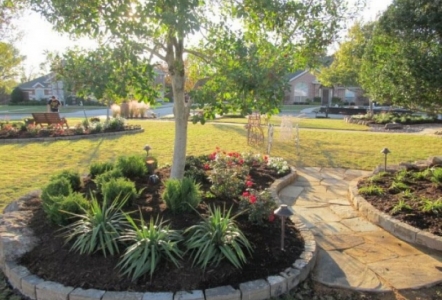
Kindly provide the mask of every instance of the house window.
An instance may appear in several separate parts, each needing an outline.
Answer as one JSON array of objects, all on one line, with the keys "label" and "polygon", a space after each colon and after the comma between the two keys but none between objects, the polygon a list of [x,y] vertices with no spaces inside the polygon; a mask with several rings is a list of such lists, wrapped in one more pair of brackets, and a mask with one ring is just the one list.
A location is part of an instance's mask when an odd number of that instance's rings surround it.
[{"label": "house window", "polygon": [[345,101],[350,102],[354,102],[355,98],[355,92],[354,92],[350,90],[346,89],[345,92]]},{"label": "house window", "polygon": [[36,88],[35,93],[35,99],[38,100],[42,100],[44,97],[44,90],[41,88]]},{"label": "house window", "polygon": [[308,97],[308,93],[309,87],[308,89],[308,84],[304,82],[299,82],[295,84],[294,91],[294,101],[297,102],[306,102],[306,100]]}]

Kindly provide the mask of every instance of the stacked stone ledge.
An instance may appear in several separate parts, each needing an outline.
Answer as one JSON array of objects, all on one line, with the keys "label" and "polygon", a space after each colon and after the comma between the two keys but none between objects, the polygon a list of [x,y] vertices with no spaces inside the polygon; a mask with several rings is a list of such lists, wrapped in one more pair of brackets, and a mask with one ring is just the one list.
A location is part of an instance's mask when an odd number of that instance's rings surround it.
[{"label": "stacked stone ledge", "polygon": [[[359,194],[357,186],[358,182],[363,178],[358,178],[350,182],[348,194],[349,199],[353,206],[369,221],[381,227],[398,238],[411,243],[424,246],[428,248],[442,251],[442,237],[414,227],[399,221],[387,214],[380,211],[374,207]],[[410,170],[422,170],[430,167],[442,165],[442,157],[431,157],[427,160],[416,161],[415,163],[401,163],[400,165],[388,166],[387,171]],[[374,170],[373,174],[383,171],[383,167],[379,167]]]},{"label": "stacked stone ledge", "polygon": [[[27,227],[26,220],[30,213],[27,209],[25,203],[41,195],[41,191],[34,191],[7,205],[0,217],[0,266],[12,287],[28,298],[34,300],[164,300],[263,300],[282,295],[294,288],[301,282],[307,278],[316,261],[317,249],[313,234],[308,229],[297,217],[291,218],[300,232],[305,242],[305,248],[301,256],[297,259],[284,271],[269,277],[239,284],[239,290],[229,286],[224,286],[201,290],[170,292],[118,292],[93,289],[84,289],[67,286],[51,281],[47,281],[33,274],[25,267],[17,264],[17,259],[37,245],[37,239],[33,236],[33,232]],[[293,182],[297,177],[296,169],[291,168],[291,173],[284,177],[275,181],[269,190],[278,204],[282,203],[277,195],[280,190]]]}]

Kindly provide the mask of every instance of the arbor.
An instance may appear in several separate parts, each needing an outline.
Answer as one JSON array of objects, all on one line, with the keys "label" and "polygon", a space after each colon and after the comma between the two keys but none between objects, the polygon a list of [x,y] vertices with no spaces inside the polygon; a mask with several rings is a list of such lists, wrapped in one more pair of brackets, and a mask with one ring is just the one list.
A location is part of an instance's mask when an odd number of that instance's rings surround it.
[{"label": "arbor", "polygon": [[[171,178],[183,178],[186,152],[188,119],[191,101],[186,102],[184,98],[186,74],[185,75],[184,60],[186,55],[193,55],[202,59],[214,69],[213,74],[217,74],[225,61],[229,61],[233,71],[233,62],[244,68],[247,61],[241,61],[244,49],[254,47],[254,57],[268,57],[270,49],[267,45],[262,49],[261,42],[267,41],[287,55],[286,62],[288,66],[294,66],[294,60],[298,59],[306,64],[312,62],[314,57],[323,53],[350,12],[344,0],[306,0],[296,1],[274,0],[227,0],[221,1],[211,0],[100,0],[96,1],[82,0],[73,1],[63,0],[29,0],[35,10],[41,12],[59,30],[79,35],[83,34],[95,37],[111,37],[122,42],[129,41],[136,42],[148,57],[151,53],[167,64],[171,79],[174,98],[175,134],[173,161]],[[268,91],[261,97],[244,97],[241,103],[242,107],[251,106],[256,107],[265,112],[276,106],[276,100],[267,105],[267,95],[279,96],[281,85],[276,85],[274,92]],[[242,81],[237,84],[230,80],[229,87],[237,91],[248,91],[252,94],[259,83],[247,85]],[[199,51],[190,42],[201,39]],[[240,43],[244,44],[246,48],[238,49]],[[219,55],[233,55],[227,58]],[[218,96],[218,92],[211,95]]]},{"label": "arbor", "polygon": [[395,104],[412,108],[424,109],[430,112],[436,112],[441,110],[442,98],[440,97],[442,93],[442,6],[440,0],[395,0],[388,8],[380,18],[372,39],[367,47],[362,68],[363,86],[371,96],[380,101],[388,100]]}]

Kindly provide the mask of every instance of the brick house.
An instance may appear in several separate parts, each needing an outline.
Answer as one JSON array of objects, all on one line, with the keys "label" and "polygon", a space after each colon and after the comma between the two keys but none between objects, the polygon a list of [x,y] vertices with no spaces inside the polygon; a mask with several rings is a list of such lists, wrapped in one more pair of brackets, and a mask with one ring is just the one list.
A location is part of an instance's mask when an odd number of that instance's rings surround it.
[{"label": "brick house", "polygon": [[310,102],[316,99],[320,98],[320,104],[323,106],[333,106],[332,98],[340,98],[342,102],[355,105],[356,106],[363,106],[368,105],[368,98],[363,96],[363,90],[359,87],[346,87],[340,86],[328,87],[321,85],[321,84],[313,73],[307,70],[301,70],[289,75],[288,78],[290,89],[286,94],[284,101],[284,104],[304,103]]},{"label": "brick house", "polygon": [[60,101],[64,101],[64,97],[63,82],[55,79],[55,73],[50,73],[50,74],[42,76],[28,82],[23,83],[18,86],[25,94],[25,98],[28,100],[47,100],[52,96],[56,96]]},{"label": "brick house", "polygon": [[[18,86],[25,94],[27,100],[44,100],[48,99],[53,96],[55,96],[61,101],[65,101],[65,96],[64,89],[63,81],[55,79],[55,73],[51,73],[40,77],[25,83],[23,83]],[[160,100],[165,96],[164,88],[165,74],[162,70],[154,69],[155,77],[154,84],[160,87]]]}]

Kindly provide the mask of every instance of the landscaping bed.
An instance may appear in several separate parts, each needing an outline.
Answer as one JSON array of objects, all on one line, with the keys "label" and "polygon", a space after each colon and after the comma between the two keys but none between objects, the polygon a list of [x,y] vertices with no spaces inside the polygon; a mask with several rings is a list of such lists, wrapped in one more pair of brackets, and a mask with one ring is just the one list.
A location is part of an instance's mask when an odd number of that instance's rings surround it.
[{"label": "landscaping bed", "polygon": [[371,204],[377,209],[403,222],[419,229],[427,231],[435,235],[442,236],[442,167],[433,167],[431,168],[415,168],[408,170],[404,170],[393,172],[380,172],[370,177],[362,179],[358,183],[359,193]]},{"label": "landscaping bed", "polygon": [[75,126],[68,128],[65,127],[60,124],[45,126],[35,125],[31,122],[30,124],[26,119],[24,122],[0,122],[0,139],[33,139],[37,138],[60,137],[81,136],[94,135],[103,133],[129,131],[142,129],[140,125],[130,125],[126,124],[126,120],[121,118],[113,118],[108,123],[100,121],[97,117],[90,120],[75,124]]},{"label": "landscaping bed", "polygon": [[[29,269],[31,273],[46,280],[55,281],[65,285],[87,289],[92,288],[110,291],[171,291],[203,289],[227,285],[237,288],[240,283],[276,275],[288,268],[304,250],[304,241],[289,219],[285,224],[285,251],[280,249],[281,221],[269,211],[275,209],[277,204],[264,197],[264,192],[276,179],[286,175],[289,169],[282,169],[282,160],[276,162],[279,166],[275,168],[267,159],[244,157],[237,153],[222,154],[219,150],[208,156],[197,158],[189,157],[186,166],[186,175],[192,174],[199,184],[202,197],[200,203],[192,210],[175,212],[166,204],[163,198],[171,168],[167,166],[155,170],[156,180],[148,174],[131,178],[140,194],[123,210],[135,219],[142,216],[148,228],[150,220],[166,220],[172,230],[182,231],[214,214],[215,207],[224,213],[224,220],[230,217],[225,215],[226,210],[231,209],[231,216],[240,214],[233,220],[251,245],[251,255],[245,250],[247,262],[241,263],[241,267],[236,267],[225,258],[218,263],[209,263],[205,268],[195,263],[191,250],[184,251],[178,266],[163,257],[150,278],[148,272],[133,280],[128,274],[124,275],[121,268],[117,267],[125,251],[125,243],[118,244],[119,254],[103,256],[102,249],[97,248],[89,254],[81,254],[71,248],[76,239],[66,242],[66,229],[49,221],[47,210],[42,209],[42,198],[36,198],[31,203],[33,214],[29,224],[40,241],[36,247],[21,258],[19,263]],[[221,168],[218,156],[222,156],[228,168],[248,164],[250,168],[245,178],[240,173],[232,183],[214,189],[214,177],[209,175],[216,170],[220,174]],[[89,176],[83,180],[79,191],[83,195],[93,195],[104,205],[96,180]],[[234,197],[228,197],[222,191],[234,185],[242,186],[244,192]],[[255,213],[254,218],[249,216],[251,211]]]}]

